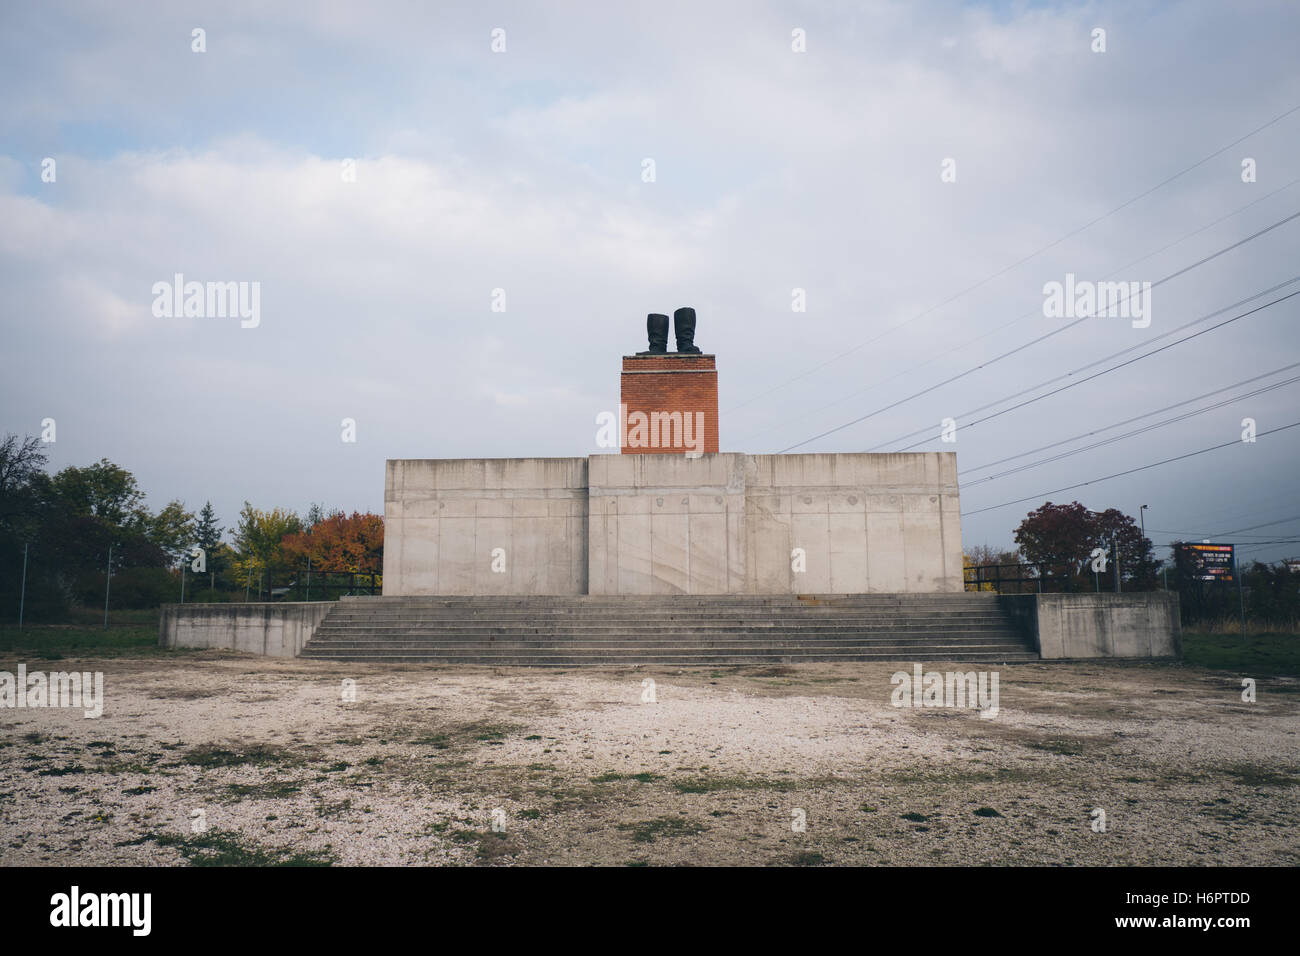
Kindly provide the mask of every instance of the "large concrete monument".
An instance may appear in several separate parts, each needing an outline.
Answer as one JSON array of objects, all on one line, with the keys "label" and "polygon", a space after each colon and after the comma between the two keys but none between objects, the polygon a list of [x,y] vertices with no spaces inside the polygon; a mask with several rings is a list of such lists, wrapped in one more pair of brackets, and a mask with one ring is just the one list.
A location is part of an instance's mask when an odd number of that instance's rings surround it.
[{"label": "large concrete monument", "polygon": [[934,660],[1000,663],[1047,658],[1179,656],[1181,645],[1175,594],[964,594],[959,497],[954,453],[752,455],[719,452],[717,361],[694,346],[695,312],[688,308],[674,312],[677,351],[668,353],[669,318],[661,312],[647,316],[648,351],[623,357],[616,454],[555,458],[389,460],[386,467],[383,595],[313,603],[168,606],[159,621],[162,647],[213,647],[330,661],[547,666],[710,666],[799,661]]},{"label": "large concrete monument", "polygon": [[673,314],[678,351],[667,353],[668,318],[662,313],[647,316],[649,351],[623,357],[619,455],[560,458],[389,460],[385,488],[384,595],[774,594],[962,591],[962,557],[956,464],[954,453],[753,455],[719,452],[716,359],[695,347],[696,310],[682,307]]}]

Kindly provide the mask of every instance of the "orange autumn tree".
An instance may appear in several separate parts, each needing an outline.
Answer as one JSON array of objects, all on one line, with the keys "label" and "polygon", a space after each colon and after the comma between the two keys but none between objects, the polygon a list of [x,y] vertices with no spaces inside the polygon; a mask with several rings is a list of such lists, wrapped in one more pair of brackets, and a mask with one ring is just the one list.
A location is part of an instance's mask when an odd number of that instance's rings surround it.
[{"label": "orange autumn tree", "polygon": [[382,571],[384,527],[382,515],[354,512],[350,515],[337,512],[321,519],[302,532],[285,536],[281,545],[282,552],[297,568],[306,568],[309,560],[312,570],[363,573]]}]

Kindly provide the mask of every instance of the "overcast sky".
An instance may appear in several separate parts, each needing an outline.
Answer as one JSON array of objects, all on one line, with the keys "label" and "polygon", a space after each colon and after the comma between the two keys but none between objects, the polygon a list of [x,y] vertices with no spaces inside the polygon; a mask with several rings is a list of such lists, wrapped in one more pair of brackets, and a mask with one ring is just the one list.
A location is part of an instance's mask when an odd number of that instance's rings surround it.
[{"label": "overcast sky", "polygon": [[[0,431],[40,435],[43,418],[57,421],[52,468],[109,458],[135,472],[155,508],[176,497],[196,509],[209,498],[229,526],[243,501],[304,511],[309,503],[382,512],[385,458],[580,456],[598,452],[596,414],[617,408],[620,356],[644,348],[645,313],[697,308],[697,344],[718,356],[723,451],[757,452],[955,449],[963,481],[963,543],[1009,546],[1015,524],[1046,498],[1145,513],[1149,537],[1300,539],[1300,427],[1240,442],[1244,417],[1262,433],[1300,420],[1299,382],[990,482],[983,478],[1298,376],[1300,357],[1300,295],[983,424],[971,412],[1086,366],[1072,381],[1299,290],[1300,280],[1174,335],[1172,330],[1300,276],[1300,219],[1290,221],[1151,290],[1149,327],[1098,316],[920,397],[909,397],[1070,322],[1044,315],[1044,283],[1066,279],[1155,282],[1300,211],[1300,110],[1299,69],[1300,8],[1294,3],[476,3],[6,3],[0,15],[0,321]],[[189,281],[260,283],[259,318],[155,316],[153,286],[180,273]],[[1222,443],[1230,447],[1077,489],[1041,494]],[[1234,388],[1081,440],[1056,444],[1230,386]],[[1248,557],[1300,556],[1300,543],[1259,546]],[[956,443],[941,441],[940,421],[956,420]],[[356,420],[356,442],[341,441],[343,418]],[[793,289],[806,290],[806,312],[792,311]],[[989,470],[978,466],[1053,445]]]}]

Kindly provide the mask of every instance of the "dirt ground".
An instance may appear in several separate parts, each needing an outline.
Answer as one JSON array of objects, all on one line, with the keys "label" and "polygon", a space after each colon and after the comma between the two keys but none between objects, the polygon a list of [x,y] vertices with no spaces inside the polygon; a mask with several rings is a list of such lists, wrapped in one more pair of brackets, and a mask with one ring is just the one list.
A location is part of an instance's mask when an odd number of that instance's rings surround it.
[{"label": "dirt ground", "polygon": [[[1300,681],[1261,678],[1256,703],[1242,702],[1241,677],[1166,663],[1037,663],[1000,666],[1000,712],[989,720],[970,710],[893,707],[890,676],[911,664],[845,664],[735,669],[563,671],[345,665],[200,652],[168,658],[25,661],[29,670],[103,670],[107,703],[98,720],[64,708],[0,709],[0,864],[200,864],[479,865],[1300,864]],[[356,681],[356,702],[343,701],[343,679]],[[654,680],[655,702],[643,701],[645,678]]]}]

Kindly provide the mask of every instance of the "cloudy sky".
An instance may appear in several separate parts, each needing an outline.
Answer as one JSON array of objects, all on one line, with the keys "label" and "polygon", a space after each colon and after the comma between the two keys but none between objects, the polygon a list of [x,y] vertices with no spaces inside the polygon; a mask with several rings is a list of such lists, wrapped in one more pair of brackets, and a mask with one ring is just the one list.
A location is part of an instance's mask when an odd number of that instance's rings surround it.
[{"label": "cloudy sky", "polygon": [[[0,430],[39,435],[43,418],[57,421],[52,467],[110,459],[134,471],[155,507],[174,497],[196,508],[209,498],[229,525],[243,500],[304,511],[309,502],[382,512],[385,458],[575,456],[596,453],[596,414],[617,408],[619,356],[644,348],[644,315],[693,304],[701,317],[696,343],[719,357],[723,451],[956,450],[962,475],[965,544],[1007,545],[1022,515],[1048,498],[1145,513],[1150,538],[1300,539],[1300,427],[1262,434],[1300,420],[1300,296],[1299,260],[1300,183],[1300,9],[1293,3],[460,3],[167,3],[6,4],[0,16],[0,322]],[[1149,326],[1101,316],[1079,323],[1044,315],[1043,285],[1075,279],[1151,282]],[[260,283],[259,318],[156,316],[154,284],[187,281]],[[1229,447],[1070,490],[1064,488],[1227,442]],[[1300,543],[1254,545],[1250,557],[1300,555]],[[1072,387],[987,421],[977,419],[1065,385]],[[1163,346],[1169,348],[1083,383],[1078,380]],[[356,442],[341,441],[342,419],[356,420]],[[942,419],[956,421],[955,444],[941,441]],[[1248,416],[1260,437],[1239,441]]]}]

